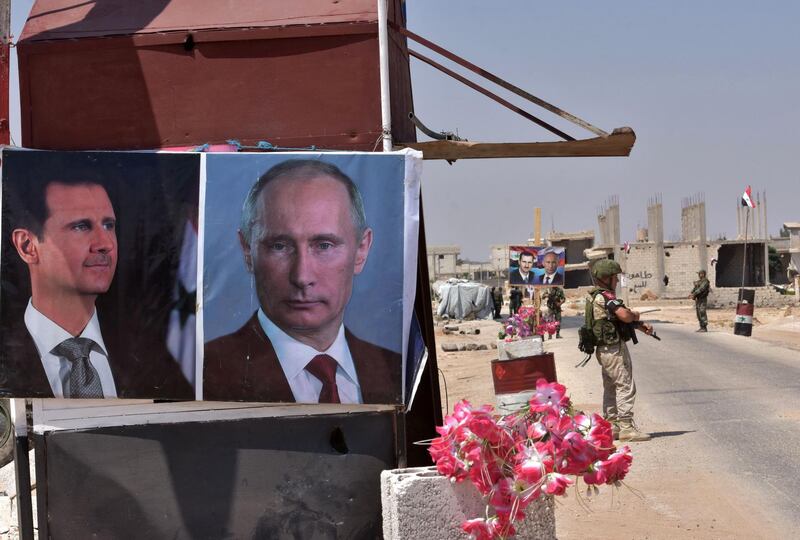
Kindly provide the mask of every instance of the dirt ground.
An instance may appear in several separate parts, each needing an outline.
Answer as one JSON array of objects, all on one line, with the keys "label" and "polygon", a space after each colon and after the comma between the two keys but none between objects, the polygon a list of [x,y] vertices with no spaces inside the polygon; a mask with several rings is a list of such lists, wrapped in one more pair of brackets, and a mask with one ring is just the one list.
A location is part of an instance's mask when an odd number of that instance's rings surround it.
[{"label": "dirt ground", "polygon": [[[652,538],[686,538],[701,539],[734,538],[780,538],[780,532],[769,528],[769,520],[748,505],[748,497],[724,471],[711,470],[681,461],[680,455],[690,450],[680,444],[677,437],[662,437],[646,443],[633,443],[634,467],[622,488],[603,487],[599,496],[588,502],[581,493],[572,491],[565,497],[557,499],[556,512],[557,533],[560,539]],[[497,351],[491,348],[500,328],[499,321],[440,321],[436,329],[437,351],[444,412],[451,411],[456,400],[467,399],[474,405],[496,404],[489,363],[497,357]],[[800,306],[789,308],[757,308],[752,338],[773,342],[800,349]],[[600,380],[585,376],[584,372],[560,366],[558,374],[559,381],[566,385],[575,406],[588,412],[599,411],[602,392]],[[688,302],[683,305],[648,305],[659,309],[647,318],[697,326],[694,306]],[[545,341],[545,349],[560,355],[574,354],[575,337]],[[732,327],[733,314],[730,309],[708,311],[710,327]],[[487,350],[442,351],[442,344],[466,344],[487,345]],[[580,305],[567,303],[564,314],[575,315]],[[459,326],[459,331],[445,335],[444,324]],[[477,330],[479,334],[459,333]]]}]

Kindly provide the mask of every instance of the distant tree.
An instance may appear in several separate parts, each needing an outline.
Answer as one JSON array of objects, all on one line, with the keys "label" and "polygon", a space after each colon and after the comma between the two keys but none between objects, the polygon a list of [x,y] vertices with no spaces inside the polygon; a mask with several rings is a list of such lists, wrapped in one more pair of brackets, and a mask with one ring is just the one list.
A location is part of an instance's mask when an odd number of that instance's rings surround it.
[{"label": "distant tree", "polygon": [[782,238],[787,238],[790,236],[790,232],[788,228],[784,225],[779,232],[779,236]]}]

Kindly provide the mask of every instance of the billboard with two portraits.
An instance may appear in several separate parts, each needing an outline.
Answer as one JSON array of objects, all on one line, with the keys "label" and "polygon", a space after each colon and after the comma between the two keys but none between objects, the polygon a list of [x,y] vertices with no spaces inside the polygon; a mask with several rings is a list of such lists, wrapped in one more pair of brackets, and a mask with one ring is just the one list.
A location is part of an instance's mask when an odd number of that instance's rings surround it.
[{"label": "billboard with two portraits", "polygon": [[550,247],[509,245],[509,266],[508,273],[510,286],[563,286],[566,261],[565,256],[565,247]]},{"label": "billboard with two portraits", "polygon": [[134,152],[53,152],[3,150],[2,219],[2,263],[0,301],[0,395],[7,397],[143,398],[281,402],[401,404],[404,400],[404,370],[415,284],[417,250],[420,155],[412,151],[382,154],[349,153],[221,154]]}]

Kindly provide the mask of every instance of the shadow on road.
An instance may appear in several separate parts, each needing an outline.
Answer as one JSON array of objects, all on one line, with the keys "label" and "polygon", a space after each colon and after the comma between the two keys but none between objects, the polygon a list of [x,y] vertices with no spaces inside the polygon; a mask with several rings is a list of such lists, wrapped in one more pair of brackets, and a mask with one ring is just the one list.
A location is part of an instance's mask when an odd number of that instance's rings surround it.
[{"label": "shadow on road", "polygon": [[680,430],[676,431],[672,431],[652,432],[648,434],[654,439],[656,438],[678,436],[683,435],[689,433],[694,433],[694,430]]}]

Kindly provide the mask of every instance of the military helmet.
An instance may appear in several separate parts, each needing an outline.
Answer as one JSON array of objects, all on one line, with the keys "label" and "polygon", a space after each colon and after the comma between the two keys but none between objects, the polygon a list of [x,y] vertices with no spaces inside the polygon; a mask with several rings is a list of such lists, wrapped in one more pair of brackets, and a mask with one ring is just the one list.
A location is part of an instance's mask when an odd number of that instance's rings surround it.
[{"label": "military helmet", "polygon": [[703,274],[705,275],[707,273],[706,270],[701,269],[697,272],[699,276],[699,274]]},{"label": "military helmet", "polygon": [[622,273],[622,270],[618,262],[608,259],[603,259],[598,261],[592,266],[591,273],[594,278],[599,279],[605,279],[611,276]]}]

